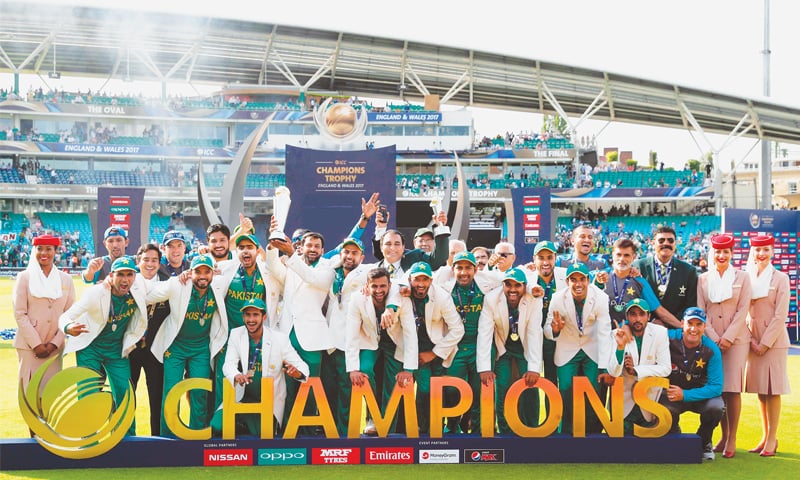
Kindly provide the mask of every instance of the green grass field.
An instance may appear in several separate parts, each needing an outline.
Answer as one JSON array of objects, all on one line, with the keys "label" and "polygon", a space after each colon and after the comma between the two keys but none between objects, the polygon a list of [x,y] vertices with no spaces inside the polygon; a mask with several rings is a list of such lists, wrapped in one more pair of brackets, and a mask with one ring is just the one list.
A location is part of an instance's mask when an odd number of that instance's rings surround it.
[{"label": "green grass field", "polygon": [[[777,457],[763,458],[746,452],[760,439],[760,428],[756,395],[743,394],[743,407],[738,439],[737,456],[733,459],[723,459],[719,454],[716,461],[698,465],[550,464],[512,465],[371,465],[328,467],[317,466],[279,467],[208,467],[29,471],[21,472],[0,472],[0,478],[39,479],[71,479],[90,480],[160,478],[169,476],[170,480],[192,479],[236,479],[248,476],[269,476],[273,478],[312,478],[320,480],[374,476],[389,478],[412,475],[423,475],[433,478],[488,479],[542,476],[553,480],[591,477],[595,480],[617,478],[670,478],[693,479],[723,478],[727,480],[761,478],[790,478],[800,466],[800,434],[796,428],[800,421],[800,354],[789,357],[790,379],[795,393],[783,397],[781,428],[779,432],[780,448]],[[11,341],[0,341],[0,383],[8,386],[0,396],[0,438],[25,438],[29,434],[17,407],[17,358]],[[0,277],[0,329],[15,327],[11,298],[12,280]],[[142,434],[147,434],[148,420],[146,405],[142,404],[137,410],[137,425]],[[697,428],[696,416],[690,415],[681,421],[685,431],[690,432]],[[65,366],[74,365],[74,354],[65,359]],[[146,398],[142,381],[137,398]],[[76,284],[79,297],[84,286],[79,280]]]}]

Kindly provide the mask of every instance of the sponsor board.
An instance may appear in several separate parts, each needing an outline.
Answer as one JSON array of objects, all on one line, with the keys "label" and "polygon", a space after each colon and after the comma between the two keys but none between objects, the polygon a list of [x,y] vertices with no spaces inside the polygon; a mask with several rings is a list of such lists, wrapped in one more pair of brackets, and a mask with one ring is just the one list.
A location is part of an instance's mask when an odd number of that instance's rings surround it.
[{"label": "sponsor board", "polygon": [[459,450],[455,449],[430,449],[424,450],[420,449],[419,452],[418,460],[420,464],[455,464],[459,463]]},{"label": "sponsor board", "polygon": [[374,448],[365,448],[365,464],[414,464],[413,457],[414,449],[411,447],[378,447]]},{"label": "sponsor board", "polygon": [[321,464],[360,464],[360,448],[312,448],[312,464],[318,465]]},{"label": "sponsor board", "polygon": [[504,449],[464,449],[464,463],[505,463],[504,458]]},{"label": "sponsor board", "polygon": [[307,450],[304,448],[293,448],[289,449],[258,449],[257,465],[303,465],[307,464]]},{"label": "sponsor board", "polygon": [[203,453],[204,457],[203,466],[248,466],[253,465],[252,449],[205,449]]},{"label": "sponsor board", "polygon": [[117,206],[129,206],[131,205],[131,201],[130,197],[111,196],[110,199],[110,205]]}]

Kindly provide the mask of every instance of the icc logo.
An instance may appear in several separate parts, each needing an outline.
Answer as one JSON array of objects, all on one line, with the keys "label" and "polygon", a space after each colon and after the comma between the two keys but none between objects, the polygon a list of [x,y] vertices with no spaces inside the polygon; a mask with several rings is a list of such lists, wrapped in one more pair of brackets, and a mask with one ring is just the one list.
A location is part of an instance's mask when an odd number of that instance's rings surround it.
[{"label": "icc logo", "polygon": [[51,359],[37,370],[25,391],[20,383],[18,394],[20,409],[24,419],[40,445],[55,455],[71,459],[83,459],[95,457],[106,453],[119,443],[128,432],[135,418],[135,402],[130,384],[120,404],[115,410],[111,392],[103,388],[105,381],[96,371],[83,367],[74,367],[63,370],[54,375],[42,390],[41,382],[49,365],[56,359]]}]

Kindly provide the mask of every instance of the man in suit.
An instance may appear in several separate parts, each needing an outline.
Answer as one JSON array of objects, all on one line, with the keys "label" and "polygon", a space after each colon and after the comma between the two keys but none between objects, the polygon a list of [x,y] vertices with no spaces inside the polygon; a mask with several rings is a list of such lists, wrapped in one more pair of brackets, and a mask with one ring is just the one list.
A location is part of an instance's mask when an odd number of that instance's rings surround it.
[{"label": "man in suit", "polygon": [[[485,297],[483,309],[479,318],[476,363],[482,384],[489,385],[496,382],[496,405],[497,427],[501,434],[512,433],[504,414],[504,404],[507,391],[517,379],[513,376],[514,369],[524,378],[527,387],[534,387],[539,379],[542,366],[542,329],[541,324],[542,300],[527,293],[527,279],[524,272],[518,268],[510,268],[504,273],[502,289],[495,289]],[[539,401],[538,390],[526,390],[520,397],[520,419],[528,426],[538,426]],[[492,351],[496,349],[496,355],[492,359]]]},{"label": "man in suit", "polygon": [[[314,232],[308,232],[303,235],[300,252],[295,252],[291,242],[271,239],[266,262],[269,271],[283,286],[283,303],[278,323],[278,329],[290,338],[292,345],[309,367],[310,376],[320,377],[322,355],[323,351],[334,347],[328,324],[322,310],[323,305],[334,280],[334,272],[330,262],[321,259],[324,249],[324,240],[321,234]],[[293,405],[299,388],[293,382],[287,385],[287,404]],[[306,415],[315,415],[316,404],[310,400],[306,406]],[[278,251],[285,254],[288,258],[285,264],[278,258]],[[304,428],[303,434],[314,434],[315,430]],[[285,413],[288,419],[289,408]]]},{"label": "man in suit", "polygon": [[[465,333],[458,345],[458,350],[451,364],[447,369],[447,375],[458,377],[468,382],[473,394],[473,403],[469,413],[460,417],[448,418],[446,429],[447,433],[480,433],[480,412],[479,403],[481,386],[480,377],[476,367],[476,349],[479,320],[484,304],[485,295],[499,286],[500,282],[494,275],[487,271],[478,272],[476,259],[471,252],[463,251],[453,257],[453,276],[439,276],[436,281],[450,294],[465,329]],[[454,405],[457,400],[453,389],[446,389],[445,398],[448,405]]]},{"label": "man in suit", "polygon": [[446,225],[447,219],[445,212],[441,211],[433,217],[435,245],[432,253],[427,253],[420,249],[405,250],[405,237],[397,230],[387,230],[389,214],[383,217],[379,214],[376,218],[375,236],[373,240],[373,251],[375,256],[379,261],[378,266],[385,268],[389,271],[392,279],[397,280],[402,278],[402,274],[408,270],[411,265],[419,261],[424,261],[430,264],[433,271],[445,265],[449,256],[449,244],[450,228]]},{"label": "man in suit", "polygon": [[[633,434],[633,424],[648,427],[652,426],[653,416],[650,412],[642,410],[633,400],[632,393],[635,382],[648,377],[668,377],[671,368],[668,337],[666,328],[649,322],[650,314],[650,307],[646,300],[637,298],[629,301],[626,306],[626,319],[628,328],[619,328],[612,332],[611,356],[608,360],[608,373],[614,377],[624,377],[624,434]],[[660,397],[661,388],[651,387],[648,392],[648,397],[655,401]]]},{"label": "man in suit", "polygon": [[367,288],[370,294],[354,294],[348,308],[345,337],[346,347],[346,368],[349,373],[353,385],[361,386],[368,382],[375,392],[375,376],[374,367],[378,358],[383,356],[384,366],[382,408],[384,413],[395,384],[404,387],[413,383],[413,373],[418,367],[418,344],[412,306],[407,305],[410,299],[403,297],[398,310],[398,321],[390,323],[382,319],[382,315],[386,308],[391,284],[390,276],[387,270],[379,267],[371,269],[367,274]]},{"label": "man in suit", "polygon": [[[131,366],[131,380],[135,391],[142,371],[144,369],[150,409],[150,432],[152,436],[160,436],[161,413],[161,405],[163,394],[163,364],[154,357],[150,348],[152,344],[156,333],[165,319],[170,314],[169,305],[167,301],[147,305],[147,329],[145,335],[137,342],[136,347],[129,355]],[[136,281],[143,283],[142,288],[146,291],[154,289],[160,282],[165,281],[171,277],[159,270],[162,253],[158,245],[151,243],[140,246],[136,256],[139,270]]]},{"label": "man in suit", "polygon": [[[697,270],[691,265],[675,257],[677,243],[675,230],[668,226],[662,226],[655,230],[655,235],[652,241],[653,255],[649,257],[637,260],[634,265],[656,293],[662,306],[677,319],[682,318],[683,313],[687,308],[697,306],[697,283],[698,279]],[[670,328],[680,328],[680,320],[677,325],[669,325],[661,324]]]},{"label": "man in suit", "polygon": [[416,400],[419,428],[420,433],[428,433],[430,425],[430,378],[436,376],[443,376],[455,357],[458,344],[464,334],[464,326],[457,312],[451,296],[439,286],[433,284],[433,275],[429,263],[417,262],[411,266],[408,276],[411,293],[411,301],[417,333],[419,364],[416,374],[417,387]]},{"label": "man in suit", "polygon": [[[80,300],[71,306],[59,319],[59,326],[68,336],[64,355],[76,351],[76,365],[89,368],[99,373],[105,372],[108,376],[115,405],[120,405],[129,387],[131,372],[128,356],[145,332],[147,325],[145,293],[140,284],[135,283],[137,268],[134,260],[128,257],[119,257],[112,264],[110,273],[111,279],[110,288],[103,284],[94,286],[85,291]],[[132,424],[130,434],[134,434],[135,428]]]},{"label": "man in suit", "polygon": [[[164,364],[164,385],[162,407],[163,413],[164,401],[172,388],[185,377],[213,379],[214,356],[221,350],[227,339],[228,323],[224,302],[225,292],[213,284],[214,264],[211,255],[199,255],[192,260],[190,267],[191,282],[181,283],[180,277],[172,277],[147,293],[147,304],[168,301],[170,306],[170,313],[156,334],[151,349],[155,357]],[[190,412],[189,428],[198,429],[208,426],[208,392],[193,389],[189,394]],[[174,436],[163,414],[162,418],[161,431],[162,436]]]},{"label": "man in suit", "polygon": [[[557,249],[554,243],[550,241],[540,241],[534,248],[533,262],[526,265],[525,273],[527,277],[527,283],[533,296],[542,299],[542,314],[541,325],[543,329],[547,319],[550,303],[555,292],[566,288],[566,268],[556,266],[556,259]],[[555,344],[553,340],[543,338],[542,359],[545,378],[557,386],[557,369],[554,362]],[[549,401],[546,400],[546,406],[549,412]]]},{"label": "man in suit", "polygon": [[[556,341],[554,361],[557,367],[559,391],[564,399],[572,399],[573,376],[585,376],[599,394],[600,375],[606,373],[611,325],[608,309],[609,298],[602,290],[590,284],[588,267],[580,262],[569,265],[566,275],[568,288],[553,295],[544,332],[545,337]],[[565,401],[561,433],[571,434],[573,423],[573,402]],[[600,433],[599,421],[591,409],[587,407],[586,422],[588,433]]]},{"label": "man in suit", "polygon": [[[273,411],[275,430],[279,430],[284,415],[286,395],[286,376],[293,381],[305,382],[309,374],[308,367],[302,360],[292,346],[287,336],[266,326],[267,314],[266,304],[258,296],[246,300],[240,310],[244,325],[234,328],[230,333],[223,369],[225,379],[235,388],[236,402],[249,403],[261,403],[261,378],[273,378]],[[236,434],[250,435],[260,437],[260,414],[244,414],[236,416]],[[212,431],[216,436],[222,433],[222,406],[216,410],[211,422]]]},{"label": "man in suit", "polygon": [[[267,328],[276,323],[277,312],[282,286],[267,270],[266,265],[259,255],[260,245],[254,234],[243,233],[234,238],[236,258],[229,260],[217,261],[216,265],[220,272],[212,281],[214,288],[225,293],[225,305],[228,324],[228,333],[234,329],[244,325],[242,307],[249,299],[258,298],[265,302],[267,317]],[[214,401],[212,407],[214,411],[222,403],[222,383],[224,376],[222,369],[224,363],[226,346],[216,355],[215,364]]]},{"label": "man in suit", "polygon": [[347,309],[352,296],[359,293],[366,283],[367,272],[372,266],[363,264],[364,250],[363,244],[359,239],[348,237],[342,243],[338,259],[333,263],[334,279],[323,307],[329,326],[329,332],[333,340],[334,348],[328,350],[322,354],[321,377],[328,401],[331,407],[339,434],[344,436],[347,432],[349,414],[350,396],[352,385],[345,363],[345,336]]}]

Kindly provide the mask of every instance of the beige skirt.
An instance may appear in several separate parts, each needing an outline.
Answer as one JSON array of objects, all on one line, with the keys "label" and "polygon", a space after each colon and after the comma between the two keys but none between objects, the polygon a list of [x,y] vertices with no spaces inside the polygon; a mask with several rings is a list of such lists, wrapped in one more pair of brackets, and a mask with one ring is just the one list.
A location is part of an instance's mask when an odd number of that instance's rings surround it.
[{"label": "beige skirt", "polygon": [[744,391],[744,383],[745,369],[748,357],[749,349],[749,343],[742,343],[738,344],[734,344],[726,351],[722,353],[722,360],[724,376],[723,388],[723,392],[734,393],[740,393]]},{"label": "beige skirt", "polygon": [[746,393],[752,393],[774,395],[791,394],[787,366],[788,348],[776,348],[774,349],[769,349],[763,356],[759,356],[752,353],[749,354],[746,378]]}]

